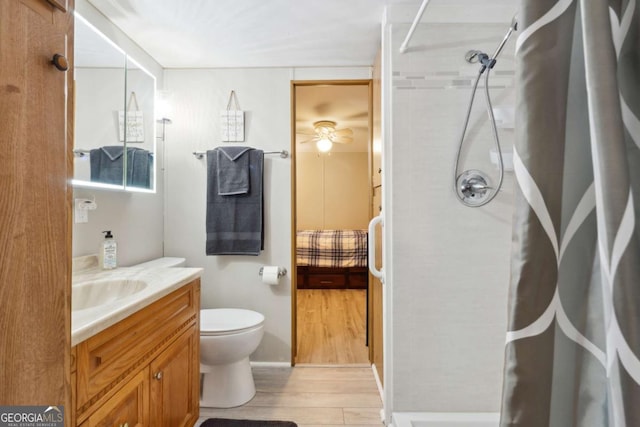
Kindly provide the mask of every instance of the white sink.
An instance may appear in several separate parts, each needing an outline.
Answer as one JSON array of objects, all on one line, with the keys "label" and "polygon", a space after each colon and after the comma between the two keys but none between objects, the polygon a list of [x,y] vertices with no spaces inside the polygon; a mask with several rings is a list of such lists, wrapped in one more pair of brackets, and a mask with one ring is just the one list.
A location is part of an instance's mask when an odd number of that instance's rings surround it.
[{"label": "white sink", "polygon": [[83,310],[110,303],[119,300],[137,293],[143,290],[147,287],[147,283],[141,280],[121,279],[99,279],[72,286],[72,311]]}]

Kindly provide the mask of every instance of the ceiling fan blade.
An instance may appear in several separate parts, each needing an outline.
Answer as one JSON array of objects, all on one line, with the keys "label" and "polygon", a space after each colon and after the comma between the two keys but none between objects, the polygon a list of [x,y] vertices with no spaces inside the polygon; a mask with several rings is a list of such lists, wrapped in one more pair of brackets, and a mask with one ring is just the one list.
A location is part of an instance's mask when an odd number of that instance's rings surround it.
[{"label": "ceiling fan blade", "polygon": [[313,130],[305,130],[301,131],[296,131],[296,135],[304,135],[315,136],[316,134],[317,133]]},{"label": "ceiling fan blade", "polygon": [[345,137],[337,136],[336,137],[330,138],[332,142],[337,143],[349,143],[353,142],[353,138],[349,137]]},{"label": "ceiling fan blade", "polygon": [[338,129],[334,131],[333,132],[334,135],[339,136],[343,136],[348,137],[353,136],[353,130],[348,128],[343,128],[345,129]]},{"label": "ceiling fan blade", "polygon": [[307,139],[302,141],[299,141],[299,143],[304,143],[313,142],[318,140],[317,136],[316,138]]},{"label": "ceiling fan blade", "polygon": [[345,117],[345,119],[353,120],[358,119],[367,119],[369,116],[369,112],[367,111],[362,111],[357,113],[350,115],[352,116]]}]

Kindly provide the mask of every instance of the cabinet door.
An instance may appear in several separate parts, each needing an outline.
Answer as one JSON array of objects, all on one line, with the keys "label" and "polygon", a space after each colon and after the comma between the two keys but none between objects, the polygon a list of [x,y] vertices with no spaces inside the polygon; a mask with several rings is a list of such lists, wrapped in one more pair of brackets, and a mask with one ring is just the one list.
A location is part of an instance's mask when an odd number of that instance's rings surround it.
[{"label": "cabinet door", "polygon": [[189,329],[150,364],[151,384],[151,426],[158,427],[172,427],[191,426],[197,420],[199,408],[199,334],[195,325]]},{"label": "cabinet door", "polygon": [[0,402],[4,405],[19,405],[30,403],[69,405],[65,384],[71,380],[68,366],[70,326],[71,256],[70,221],[72,191],[69,187],[67,161],[71,153],[65,122],[67,103],[66,94],[72,73],[59,70],[51,63],[54,55],[68,55],[72,47],[71,40],[73,35],[72,16],[55,10],[44,0],[2,0],[0,4],[0,227],[0,285],[2,297],[0,345]]},{"label": "cabinet door", "polygon": [[128,382],[110,399],[90,416],[80,427],[141,427],[150,425],[148,421],[149,401],[149,373],[148,369],[143,369],[133,378]]}]

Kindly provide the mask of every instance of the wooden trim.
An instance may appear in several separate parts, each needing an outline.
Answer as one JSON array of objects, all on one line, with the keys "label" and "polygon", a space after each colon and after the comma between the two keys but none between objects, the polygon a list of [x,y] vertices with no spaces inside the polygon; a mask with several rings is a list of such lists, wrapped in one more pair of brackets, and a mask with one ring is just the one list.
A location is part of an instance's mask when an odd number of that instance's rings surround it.
[{"label": "wooden trim", "polygon": [[[352,80],[292,80],[292,86],[347,86],[366,85],[370,85],[372,81],[371,79],[356,79]],[[295,125],[293,128],[293,132],[295,132]],[[294,118],[295,116],[295,109],[294,111]],[[293,142],[295,143],[295,137]]]},{"label": "wooden trim", "polygon": [[65,411],[68,415],[65,421],[65,426],[75,426],[75,419],[76,363],[76,352],[71,350],[72,269],[73,243],[72,233],[73,229],[73,188],[71,182],[74,172],[74,153],[73,155],[75,120],[75,58],[74,54],[75,38],[75,20],[74,16],[75,0],[65,0],[66,12],[66,24],[67,46],[65,54],[69,64],[69,69],[67,73],[67,108],[66,149],[66,167],[67,171],[66,184],[67,189],[66,206],[67,216],[66,227],[66,248],[67,288],[65,314],[65,369],[69,368],[69,374],[65,374]]},{"label": "wooden trim", "polygon": [[68,9],[68,0],[47,0],[48,3],[64,13],[66,13]]},{"label": "wooden trim", "polygon": [[[297,290],[296,257],[297,242],[296,241],[297,222],[296,175],[296,137],[296,88],[307,86],[346,86],[367,85],[369,94],[368,109],[368,121],[370,137],[369,145],[372,145],[372,131],[373,118],[372,103],[373,79],[354,79],[352,80],[291,80],[291,149],[290,151],[292,160],[291,165],[291,268],[291,322],[292,326],[291,337],[291,366],[295,366],[297,350]],[[371,172],[369,175],[370,199],[372,200],[371,186],[372,180]],[[369,301],[367,301],[368,310],[371,310],[371,306]],[[371,279],[368,286],[371,287]]]},{"label": "wooden trim", "polygon": [[296,125],[296,82],[292,80],[290,85],[291,107],[291,145],[290,149],[291,157],[291,243],[291,266],[290,270],[291,284],[291,321],[292,325],[291,336],[291,366],[295,366],[295,362],[297,353],[297,298],[296,259],[296,238],[297,220],[296,212],[297,208],[296,185],[296,141],[295,137]]},{"label": "wooden trim", "polygon": [[[372,316],[370,343],[370,348],[372,364],[375,368],[376,372],[376,377],[382,387],[384,380],[384,347],[383,326],[384,322],[383,313],[383,293],[381,281],[370,274],[370,289]],[[382,75],[381,50],[379,50],[375,58],[372,76],[372,141],[379,138],[381,146],[383,142],[382,125],[383,127],[382,106],[382,92],[381,79]],[[382,176],[379,176],[380,182],[377,181],[379,171],[374,169],[372,172],[372,180],[379,183],[372,190],[373,201],[376,201],[376,189],[379,189],[380,205],[372,205],[372,216],[379,214],[378,207],[382,207]],[[379,167],[382,168],[383,164],[382,152],[376,154],[372,149],[372,162],[375,168],[377,164],[376,159],[380,160]],[[382,235],[377,238],[382,240]],[[382,253],[380,257],[382,260]]]},{"label": "wooden trim", "polygon": [[[374,114],[373,107],[373,80],[369,80],[368,91],[368,107],[369,151],[368,161],[369,167],[369,218],[371,219],[376,215],[373,206],[374,197],[373,176],[374,172],[373,167],[373,155],[374,157],[373,136],[374,127],[373,118]],[[373,305],[374,301],[373,288],[373,277],[369,271],[367,299],[367,341],[369,353],[369,360],[373,365],[374,359],[374,348],[373,344],[374,340],[373,334],[374,314]]]}]

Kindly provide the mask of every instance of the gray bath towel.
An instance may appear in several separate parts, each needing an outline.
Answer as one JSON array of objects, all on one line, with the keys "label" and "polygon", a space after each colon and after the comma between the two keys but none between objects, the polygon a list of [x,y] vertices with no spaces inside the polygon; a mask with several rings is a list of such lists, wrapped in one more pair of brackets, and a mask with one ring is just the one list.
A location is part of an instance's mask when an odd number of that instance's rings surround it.
[{"label": "gray bath towel", "polygon": [[240,146],[228,146],[226,147],[219,147],[214,150],[217,154],[217,168],[218,190],[218,195],[229,195],[244,194],[248,193],[250,188],[249,171],[249,152],[252,147]]},{"label": "gray bath towel", "polygon": [[249,190],[246,194],[228,195],[218,195],[218,187],[217,154],[216,150],[207,151],[207,196],[206,219],[206,255],[258,255],[264,247],[263,218],[263,166],[264,154],[262,150],[251,149],[247,154],[249,162]]}]

